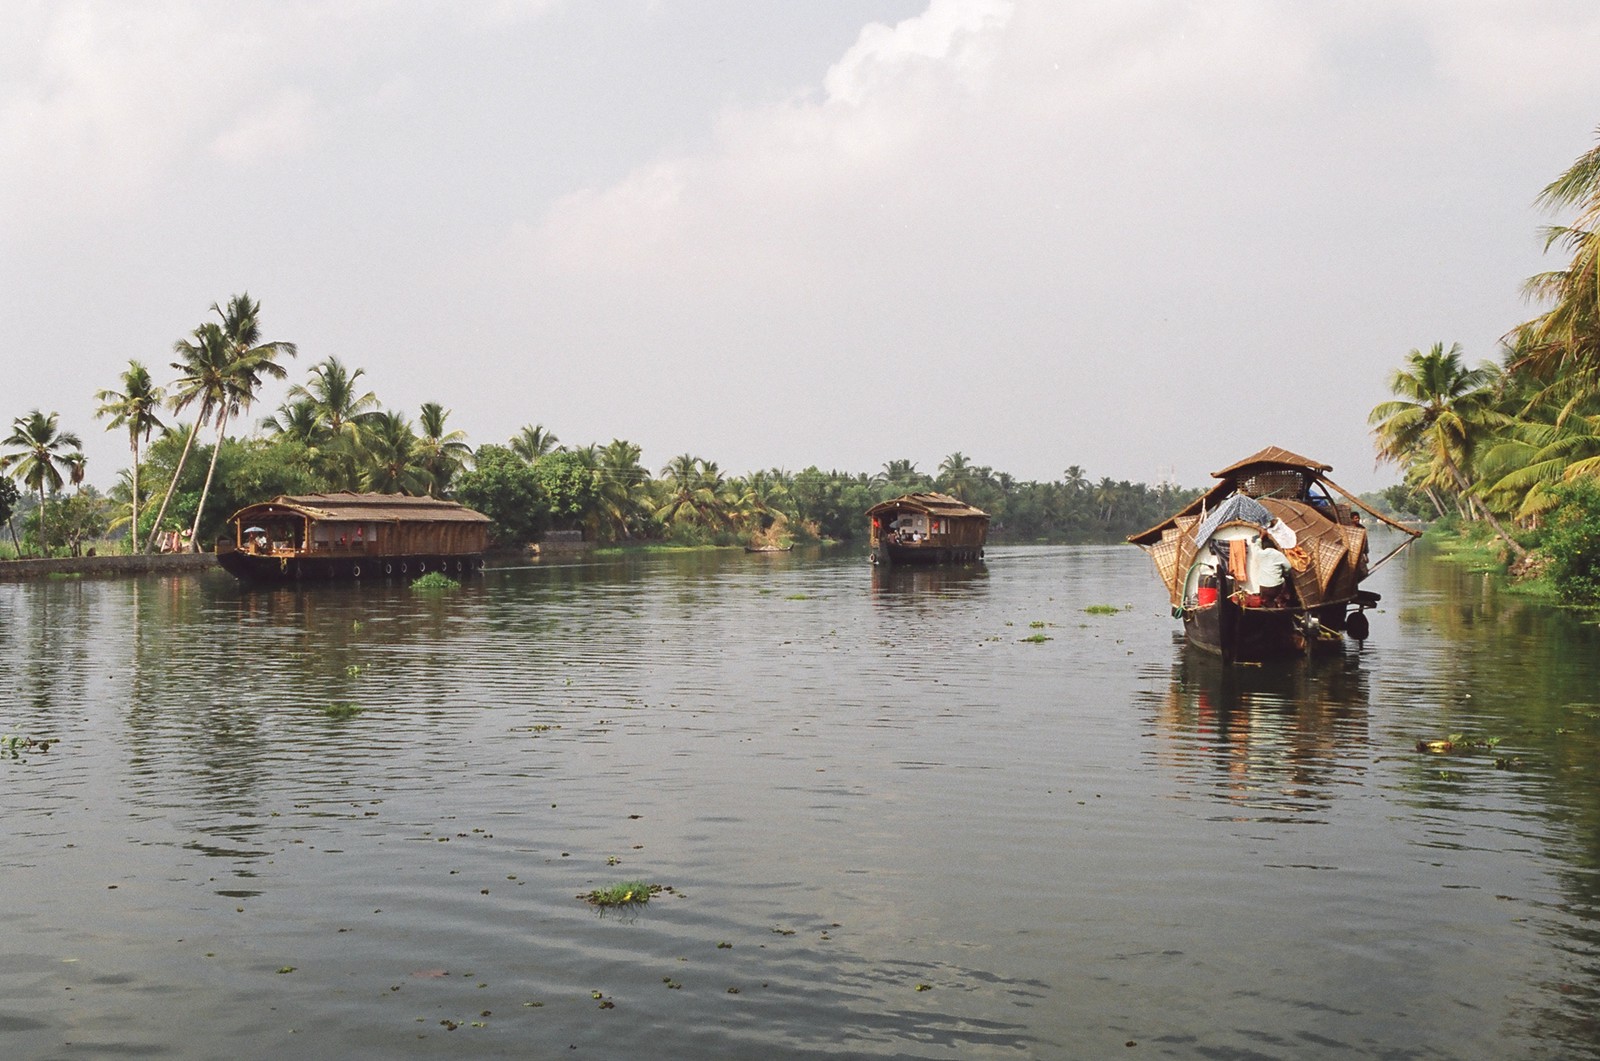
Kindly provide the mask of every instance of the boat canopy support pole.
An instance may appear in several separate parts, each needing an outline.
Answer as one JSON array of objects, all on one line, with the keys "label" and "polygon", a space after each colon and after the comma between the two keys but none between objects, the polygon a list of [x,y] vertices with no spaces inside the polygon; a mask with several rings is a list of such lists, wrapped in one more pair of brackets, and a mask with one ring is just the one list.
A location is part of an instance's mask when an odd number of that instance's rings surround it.
[{"label": "boat canopy support pole", "polygon": [[1349,502],[1380,521],[1409,535],[1414,539],[1422,536],[1423,532],[1396,521],[1375,510],[1363,502],[1354,494],[1325,477],[1319,477],[1323,483],[1337,491]]}]

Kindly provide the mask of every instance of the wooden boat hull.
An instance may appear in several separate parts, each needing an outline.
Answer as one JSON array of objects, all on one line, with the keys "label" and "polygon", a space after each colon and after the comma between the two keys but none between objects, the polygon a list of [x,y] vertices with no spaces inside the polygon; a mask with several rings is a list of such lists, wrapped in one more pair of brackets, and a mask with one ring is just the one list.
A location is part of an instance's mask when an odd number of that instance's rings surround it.
[{"label": "wooden boat hull", "polygon": [[242,581],[266,583],[289,583],[313,581],[357,581],[392,579],[412,579],[436,570],[453,578],[463,578],[481,570],[483,565],[481,554],[436,555],[370,556],[345,555],[323,556],[253,554],[244,550],[218,551],[217,558],[219,565]]},{"label": "wooden boat hull", "polygon": [[1243,608],[1224,597],[1214,603],[1185,609],[1182,616],[1187,644],[1220,657],[1226,662],[1253,662],[1299,657],[1336,650],[1342,645],[1348,604],[1344,602],[1326,604],[1314,609],[1292,608]]},{"label": "wooden boat hull", "polygon": [[954,546],[938,544],[880,541],[873,551],[872,558],[875,563],[890,564],[943,564],[981,561],[984,556],[982,547],[974,545]]}]

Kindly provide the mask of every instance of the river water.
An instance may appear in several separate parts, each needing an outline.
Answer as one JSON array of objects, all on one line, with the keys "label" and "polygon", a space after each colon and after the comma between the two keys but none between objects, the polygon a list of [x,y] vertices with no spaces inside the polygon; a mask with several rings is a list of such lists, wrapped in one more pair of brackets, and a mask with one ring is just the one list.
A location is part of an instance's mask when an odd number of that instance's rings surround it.
[{"label": "river water", "polygon": [[[592,1057],[601,1058],[1600,1057],[1600,630],[1575,616],[1506,596],[1491,578],[1411,551],[1368,582],[1385,596],[1367,644],[1317,666],[1234,672],[1187,655],[1147,558],[1126,547],[996,547],[976,570],[876,572],[854,551],[661,555],[494,572],[443,596],[372,584],[263,592],[218,575],[0,585],[0,732],[54,742],[1,758],[0,1056],[229,1058]],[[632,914],[601,913],[578,895],[631,879],[665,889]],[[1416,747],[1457,734],[1449,755]]]}]

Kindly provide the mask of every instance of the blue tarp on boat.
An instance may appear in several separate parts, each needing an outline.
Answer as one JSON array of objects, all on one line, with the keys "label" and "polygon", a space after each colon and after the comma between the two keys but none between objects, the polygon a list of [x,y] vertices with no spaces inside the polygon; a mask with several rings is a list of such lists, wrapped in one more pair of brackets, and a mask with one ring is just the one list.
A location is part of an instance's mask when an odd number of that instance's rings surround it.
[{"label": "blue tarp on boat", "polygon": [[1200,523],[1195,532],[1196,545],[1203,545],[1216,529],[1226,523],[1243,521],[1257,525],[1264,529],[1272,523],[1274,518],[1270,512],[1256,500],[1242,493],[1234,493],[1227,498]]}]

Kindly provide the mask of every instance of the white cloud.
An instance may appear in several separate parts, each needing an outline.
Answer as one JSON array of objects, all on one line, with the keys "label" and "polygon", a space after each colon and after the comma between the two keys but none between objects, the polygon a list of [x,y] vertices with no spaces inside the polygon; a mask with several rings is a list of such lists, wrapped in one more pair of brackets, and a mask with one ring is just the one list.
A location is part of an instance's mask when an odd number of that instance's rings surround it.
[{"label": "white cloud", "polygon": [[817,245],[817,235],[844,220],[850,203],[895,194],[919,142],[939,133],[942,117],[952,108],[973,104],[981,96],[1012,6],[1009,0],[934,0],[927,12],[892,27],[874,23],[864,29],[855,45],[825,74],[821,98],[799,97],[770,107],[724,111],[718,122],[715,148],[706,154],[655,159],[609,188],[584,190],[556,202],[545,219],[539,238],[550,269],[660,271],[669,260],[673,277],[690,280],[698,269],[707,286],[758,273],[770,280],[787,280],[815,265],[806,249]]}]

